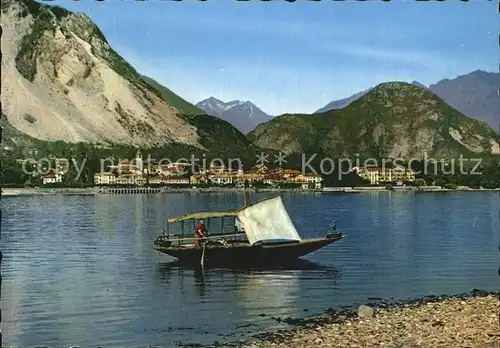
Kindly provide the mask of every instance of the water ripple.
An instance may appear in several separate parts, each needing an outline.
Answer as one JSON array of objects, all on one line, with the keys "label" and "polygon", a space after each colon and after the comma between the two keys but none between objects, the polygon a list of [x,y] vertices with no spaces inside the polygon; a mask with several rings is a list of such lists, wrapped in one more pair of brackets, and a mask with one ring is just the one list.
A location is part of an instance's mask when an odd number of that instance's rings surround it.
[{"label": "water ripple", "polygon": [[271,318],[320,314],[325,308],[365,302],[368,297],[397,298],[468,291],[473,288],[493,289],[497,288],[499,209],[498,195],[494,193],[407,194],[407,193],[375,193],[340,195],[317,194],[313,195],[293,194],[283,196],[284,202],[300,234],[307,237],[324,236],[331,220],[335,219],[347,238],[311,255],[306,260],[282,269],[208,269],[203,273],[196,269],[184,268],[151,248],[153,239],[162,230],[167,217],[197,210],[233,209],[242,205],[241,197],[233,194],[204,195],[178,194],[155,196],[74,196],[10,197],[2,200],[3,301],[4,345],[67,347],[71,345],[117,347],[129,346],[146,347],[150,345],[169,348],[177,341],[206,343],[242,337],[249,333],[284,327]]}]

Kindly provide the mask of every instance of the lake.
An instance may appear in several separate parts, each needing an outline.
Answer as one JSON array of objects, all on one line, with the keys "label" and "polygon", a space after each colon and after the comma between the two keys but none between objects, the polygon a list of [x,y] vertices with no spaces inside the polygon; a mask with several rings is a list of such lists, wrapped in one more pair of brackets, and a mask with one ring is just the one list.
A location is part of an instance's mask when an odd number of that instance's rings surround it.
[{"label": "lake", "polygon": [[[2,330],[4,346],[93,347],[173,347],[177,342],[205,344],[243,339],[254,333],[287,327],[270,318],[322,314],[326,308],[364,303],[370,297],[402,299],[433,294],[452,294],[466,292],[472,289],[497,290],[499,282],[497,271],[500,263],[499,242],[499,195],[494,192],[476,192],[438,193],[373,192],[356,194],[289,193],[282,196],[285,206],[302,237],[324,236],[332,219],[347,237],[306,257],[308,261],[284,269],[250,270],[207,269],[203,274],[198,270],[178,266],[173,259],[152,249],[152,242],[165,226],[166,218],[201,210],[221,210],[239,208],[243,198],[237,193],[73,196],[57,195],[2,198],[1,248],[3,252],[2,273]],[[251,194],[251,200],[263,198],[263,194]]]}]

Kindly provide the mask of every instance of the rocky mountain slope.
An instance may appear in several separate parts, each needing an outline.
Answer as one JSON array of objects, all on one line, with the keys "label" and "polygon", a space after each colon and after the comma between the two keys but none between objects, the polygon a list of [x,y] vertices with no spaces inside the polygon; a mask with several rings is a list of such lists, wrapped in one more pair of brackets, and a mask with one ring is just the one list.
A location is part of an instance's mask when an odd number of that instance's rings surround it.
[{"label": "rocky mountain slope", "polygon": [[[111,48],[99,28],[84,14],[75,14],[57,6],[42,5],[32,0],[7,0],[2,2],[2,113],[6,115],[10,125],[19,131],[35,138],[48,141],[85,142],[109,145],[124,144],[143,147],[162,146],[177,143],[204,149],[203,143],[214,134],[212,125],[206,122],[197,122],[206,129],[199,129],[192,120],[182,115],[197,109],[171,92],[167,96],[166,89],[141,75]],[[236,131],[237,139],[228,139],[234,143],[247,141],[243,135]],[[213,122],[224,122],[214,118]]]},{"label": "rocky mountain slope", "polygon": [[264,112],[254,104],[248,101],[241,101],[237,100],[228,102],[227,103],[219,100],[213,97],[210,97],[196,104],[197,107],[210,115],[216,116],[229,122],[245,134],[249,132],[259,124],[265,122],[270,121],[272,117]]},{"label": "rocky mountain slope", "polygon": [[19,147],[25,147],[30,148],[36,146],[36,139],[31,137],[26,134],[19,131],[11,125],[7,118],[7,116],[2,114],[0,120],[0,126],[2,129],[2,141],[1,146],[2,150],[0,155],[7,154],[15,149]]},{"label": "rocky mountain slope", "polygon": [[351,156],[355,154],[361,154],[365,156],[397,158],[421,158],[425,152],[429,156],[447,157],[473,153],[500,153],[498,141],[500,135],[485,123],[469,118],[452,108],[437,96],[425,89],[411,84],[400,82],[382,83],[344,108],[313,115],[283,115],[257,127],[248,136],[256,145],[292,153],[316,153],[332,156]]},{"label": "rocky mountain slope", "polygon": [[[470,118],[486,122],[495,129],[498,129],[500,121],[500,95],[497,94],[500,87],[500,73],[491,73],[478,70],[465,75],[459,76],[454,79],[445,79],[427,87],[420,83],[415,81],[411,83],[418,87],[427,88],[432,92],[436,94],[451,106]],[[365,94],[373,88],[370,88],[343,99],[332,101],[314,113],[320,113],[345,107]]]},{"label": "rocky mountain slope", "polygon": [[491,73],[478,70],[468,74],[452,79],[446,79],[429,86],[429,90],[440,96],[446,102],[462,113],[472,118],[484,121],[496,129],[499,129],[500,119],[500,96],[498,93],[500,86],[500,73]]}]

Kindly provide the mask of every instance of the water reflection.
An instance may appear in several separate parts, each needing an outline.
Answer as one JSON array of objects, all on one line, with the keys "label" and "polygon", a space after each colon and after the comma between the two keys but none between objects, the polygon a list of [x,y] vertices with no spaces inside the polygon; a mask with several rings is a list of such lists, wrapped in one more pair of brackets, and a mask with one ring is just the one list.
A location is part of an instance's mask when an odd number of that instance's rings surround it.
[{"label": "water reflection", "polygon": [[[2,250],[5,256],[2,264],[5,346],[97,346],[114,347],[175,346],[174,341],[211,343],[230,333],[249,336],[247,326],[253,330],[282,328],[271,317],[302,316],[307,308],[307,314],[320,314],[327,308],[363,302],[369,297],[401,298],[434,294],[464,292],[473,288],[498,289],[498,258],[499,202],[497,193],[424,194],[418,195],[395,193],[366,193],[353,195],[283,195],[284,203],[297,229],[304,238],[323,233],[333,218],[347,238],[309,255],[307,260],[271,267],[204,268],[186,266],[176,262],[165,263],[171,258],[152,249],[153,241],[165,225],[166,219],[190,211],[231,209],[241,207],[239,195],[172,194],[156,196],[54,196],[19,197],[2,200]],[[252,201],[265,196],[254,194]]]},{"label": "water reflection", "polygon": [[[305,259],[297,259],[267,266],[251,265],[246,266],[241,264],[239,264],[232,266],[225,266],[224,268],[204,266],[205,273],[224,273],[224,271],[233,273],[242,274],[249,273],[252,271],[269,271],[269,272],[282,270],[287,271],[326,270],[340,276],[340,271],[334,267],[325,265]],[[164,275],[164,279],[168,279],[173,271],[178,272],[182,270],[192,270],[190,271],[198,270],[202,272],[200,267],[196,265],[185,264],[178,260],[169,262],[159,263],[158,269],[160,274]]]},{"label": "water reflection", "polygon": [[308,296],[311,287],[318,286],[317,279],[324,279],[322,286],[334,293],[341,277],[341,271],[335,267],[322,265],[308,260],[299,259],[294,261],[272,266],[239,266],[220,268],[203,268],[196,266],[186,265],[177,261],[166,263],[160,263],[157,268],[160,279],[167,285],[167,291],[174,293],[185,292],[191,285],[201,302],[207,299],[213,302],[227,303],[234,299],[231,312],[238,312],[239,318],[245,318],[251,321],[253,317],[265,312],[271,312],[275,315],[289,315],[294,312],[294,308],[301,307],[300,303],[303,298]]}]

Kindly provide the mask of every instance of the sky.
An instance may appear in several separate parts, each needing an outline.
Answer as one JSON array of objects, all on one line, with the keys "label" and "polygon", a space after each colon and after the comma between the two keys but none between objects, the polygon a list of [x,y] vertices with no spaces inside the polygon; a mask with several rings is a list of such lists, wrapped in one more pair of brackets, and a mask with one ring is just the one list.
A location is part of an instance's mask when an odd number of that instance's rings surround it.
[{"label": "sky", "polygon": [[499,60],[498,36],[499,20],[496,1],[479,0],[466,3],[457,1],[435,2],[397,1],[387,2],[368,2],[300,1],[293,3],[282,1],[263,2],[256,0],[240,3],[235,0],[181,1],[152,1],[142,2],[108,1],[52,2],[75,12],[85,12],[101,29],[111,46],[140,72],[153,78],[190,102],[195,103],[212,96],[224,101],[237,100],[251,100],[265,112],[274,115],[291,112],[311,113],[333,100],[341,99],[386,81],[417,81],[427,86],[445,78],[453,78],[479,69],[492,72],[498,72]]}]

